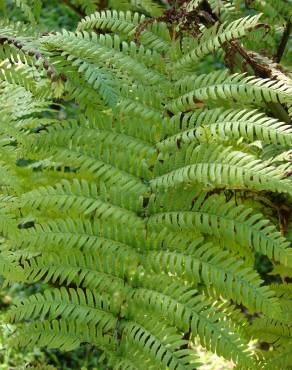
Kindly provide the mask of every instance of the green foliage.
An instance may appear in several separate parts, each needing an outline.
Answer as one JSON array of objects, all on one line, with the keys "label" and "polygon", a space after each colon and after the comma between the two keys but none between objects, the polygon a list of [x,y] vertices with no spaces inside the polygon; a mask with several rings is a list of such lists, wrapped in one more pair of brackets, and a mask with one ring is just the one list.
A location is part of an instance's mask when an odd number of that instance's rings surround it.
[{"label": "green foliage", "polygon": [[[288,368],[291,362],[291,287],[292,251],[287,233],[291,208],[291,124],[289,119],[292,91],[290,77],[244,48],[251,42],[250,34],[262,27],[260,14],[246,16],[239,3],[193,2],[169,5],[170,11],[164,12],[164,4],[153,1],[130,2],[65,1],[76,14],[85,16],[75,29],[44,33],[37,24],[42,18],[40,2],[16,1],[14,5],[21,9],[29,24],[6,19],[0,22],[0,153],[1,194],[0,203],[0,271],[5,283],[45,284],[45,289],[16,300],[3,319],[15,329],[8,340],[11,347],[41,347],[71,352],[86,344],[99,351],[101,368],[118,369],[196,369],[200,364],[196,343],[245,369]],[[215,66],[218,61],[224,66],[204,73],[205,62]],[[269,266],[260,268],[257,261],[262,260]],[[270,349],[266,352],[262,342]]]}]

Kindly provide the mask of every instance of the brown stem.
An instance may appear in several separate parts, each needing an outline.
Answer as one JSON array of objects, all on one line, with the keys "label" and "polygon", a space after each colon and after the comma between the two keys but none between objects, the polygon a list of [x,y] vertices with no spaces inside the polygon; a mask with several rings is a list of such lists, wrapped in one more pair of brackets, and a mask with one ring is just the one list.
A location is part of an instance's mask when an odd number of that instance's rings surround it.
[{"label": "brown stem", "polygon": [[[270,65],[261,63],[258,62],[250,51],[247,50],[242,47],[239,42],[234,40],[229,42],[228,45],[243,58],[247,65],[251,66],[251,72],[257,76],[262,78],[266,78],[275,79],[275,70]],[[274,116],[282,121],[287,123],[291,123],[291,120],[285,109],[282,104],[278,103],[270,102],[269,107]]]},{"label": "brown stem", "polygon": [[238,52],[245,61],[247,63],[251,66],[253,70],[256,75],[262,78],[271,78],[272,76],[272,72],[267,65],[262,64],[257,61],[252,55],[249,51],[243,48],[238,41],[233,40],[228,43],[232,49],[236,52]]},{"label": "brown stem", "polygon": [[[256,59],[251,51],[247,50],[240,45],[239,41],[235,40],[224,43],[222,47],[227,54],[227,60],[229,55],[231,57],[228,61],[228,67],[232,70],[235,64],[238,64],[231,59],[236,57],[236,54],[241,56],[245,62],[250,68],[250,72],[258,77],[265,78],[278,79],[275,73],[275,68],[268,64],[261,63]],[[286,110],[282,104],[278,103],[270,103],[269,106],[271,111],[275,117],[287,123],[291,123],[290,118]],[[279,59],[281,59],[283,53],[286,45],[288,41],[289,35],[291,31],[291,22],[288,21],[280,44],[278,50],[279,55]],[[207,1],[203,0],[200,5],[199,8],[204,10],[209,13],[215,21],[219,21],[218,17],[213,13]],[[258,25],[261,27],[266,25]],[[206,24],[207,27],[211,25]],[[240,66],[240,67],[242,71],[242,66]]]},{"label": "brown stem", "polygon": [[282,36],[280,43],[278,47],[277,52],[274,58],[275,62],[279,63],[285,51],[286,46],[289,39],[290,33],[291,33],[292,25],[290,21],[287,21],[287,23]]},{"label": "brown stem", "polygon": [[85,17],[86,14],[83,12],[81,8],[76,6],[69,1],[71,0],[62,0],[62,2],[72,10],[79,16],[82,18]]},{"label": "brown stem", "polygon": [[27,54],[34,57],[42,63],[43,67],[47,72],[47,77],[53,81],[56,81],[60,79],[64,81],[66,80],[66,78],[64,74],[58,74],[54,67],[50,65],[48,61],[39,51],[25,48],[25,45],[17,39],[13,37],[8,36],[0,35],[0,44],[4,44],[5,43],[13,45],[18,49],[23,51],[23,53]]}]

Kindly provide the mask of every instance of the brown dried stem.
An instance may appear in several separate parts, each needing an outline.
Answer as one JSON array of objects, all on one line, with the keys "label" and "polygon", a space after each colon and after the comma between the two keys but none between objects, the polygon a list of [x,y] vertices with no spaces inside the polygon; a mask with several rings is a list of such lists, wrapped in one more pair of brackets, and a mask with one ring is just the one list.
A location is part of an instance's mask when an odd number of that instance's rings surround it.
[{"label": "brown dried stem", "polygon": [[24,44],[14,37],[0,35],[0,44],[4,44],[5,43],[13,45],[20,50],[21,50],[27,55],[35,57],[36,60],[41,61],[43,68],[47,71],[47,75],[52,81],[56,81],[60,79],[64,81],[66,80],[66,78],[64,74],[58,74],[58,73],[52,65],[51,66],[49,62],[39,51],[32,49],[27,49]]},{"label": "brown dried stem", "polygon": [[285,51],[286,46],[288,42],[290,34],[292,29],[292,25],[290,21],[288,21],[285,28],[279,45],[274,60],[278,63],[280,62]]}]

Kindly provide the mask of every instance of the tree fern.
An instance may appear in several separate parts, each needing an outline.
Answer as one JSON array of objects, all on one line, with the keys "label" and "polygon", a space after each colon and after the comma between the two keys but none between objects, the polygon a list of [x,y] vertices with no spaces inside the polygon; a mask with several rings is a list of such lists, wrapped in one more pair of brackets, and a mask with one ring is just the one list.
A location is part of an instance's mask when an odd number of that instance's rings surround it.
[{"label": "tree fern", "polygon": [[[0,192],[0,272],[6,283],[22,282],[28,284],[45,283],[42,291],[17,301],[4,317],[16,329],[9,339],[14,346],[41,346],[69,351],[86,343],[102,351],[102,359],[111,369],[196,369],[199,365],[195,342],[246,369],[287,367],[291,356],[287,350],[291,341],[291,291],[289,282],[292,263],[292,249],[286,236],[291,204],[291,126],[287,119],[291,100],[291,81],[284,73],[274,74],[247,49],[250,32],[258,32],[260,15],[248,16],[235,5],[223,0],[221,9],[214,1],[185,3],[181,7],[153,1],[109,1],[106,9],[97,10],[105,4],[94,1],[68,1],[68,5],[79,14],[88,14],[78,24],[76,29],[41,34],[36,26],[37,16],[27,25],[6,20],[0,22],[0,103],[2,111],[0,118]],[[271,266],[271,276],[264,274],[254,262],[265,257]],[[269,344],[271,351],[251,348],[251,339],[260,347],[261,340]],[[202,74],[207,58],[212,62],[212,72]]]}]

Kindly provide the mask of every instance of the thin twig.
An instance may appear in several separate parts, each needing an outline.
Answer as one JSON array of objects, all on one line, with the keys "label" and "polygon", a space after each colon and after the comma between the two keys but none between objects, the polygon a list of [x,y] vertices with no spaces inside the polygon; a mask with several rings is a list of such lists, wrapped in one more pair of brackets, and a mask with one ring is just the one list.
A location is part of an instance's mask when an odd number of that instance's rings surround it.
[{"label": "thin twig", "polygon": [[290,34],[292,29],[292,25],[290,21],[287,21],[286,27],[285,28],[276,54],[274,60],[278,63],[280,62],[283,55],[285,51],[286,46],[289,39]]}]

